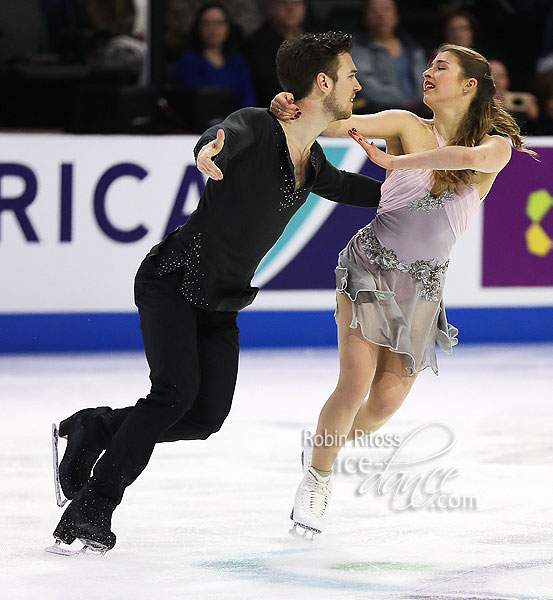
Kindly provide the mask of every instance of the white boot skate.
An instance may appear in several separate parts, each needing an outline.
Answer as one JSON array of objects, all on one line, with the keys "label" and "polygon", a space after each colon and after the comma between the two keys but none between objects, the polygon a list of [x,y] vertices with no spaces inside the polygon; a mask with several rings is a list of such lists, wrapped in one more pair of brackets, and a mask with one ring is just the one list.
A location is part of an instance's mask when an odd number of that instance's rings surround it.
[{"label": "white boot skate", "polygon": [[302,452],[301,459],[303,470],[304,476],[307,471],[311,465],[313,452],[313,445],[307,442],[304,447]]},{"label": "white boot skate", "polygon": [[308,539],[313,539],[315,533],[321,533],[324,526],[326,513],[331,494],[331,476],[324,477],[310,467],[305,474],[297,490],[291,517],[294,523],[290,533],[302,536]]}]

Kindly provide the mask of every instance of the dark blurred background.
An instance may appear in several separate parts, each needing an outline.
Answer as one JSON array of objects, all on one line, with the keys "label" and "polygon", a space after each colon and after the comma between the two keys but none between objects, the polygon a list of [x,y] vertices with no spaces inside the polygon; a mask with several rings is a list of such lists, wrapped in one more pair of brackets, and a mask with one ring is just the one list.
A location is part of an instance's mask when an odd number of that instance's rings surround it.
[{"label": "dark blurred background", "polygon": [[306,31],[343,30],[355,34],[354,58],[364,90],[355,103],[355,112],[368,112],[401,106],[425,116],[427,110],[422,103],[421,71],[444,41],[473,47],[490,59],[500,99],[520,123],[524,133],[553,136],[553,0],[228,0],[220,3],[189,0],[0,0],[0,129],[4,131],[60,131],[72,133],[128,133],[132,134],[199,133],[241,106],[266,106],[280,89],[274,70],[275,53],[282,41]]}]

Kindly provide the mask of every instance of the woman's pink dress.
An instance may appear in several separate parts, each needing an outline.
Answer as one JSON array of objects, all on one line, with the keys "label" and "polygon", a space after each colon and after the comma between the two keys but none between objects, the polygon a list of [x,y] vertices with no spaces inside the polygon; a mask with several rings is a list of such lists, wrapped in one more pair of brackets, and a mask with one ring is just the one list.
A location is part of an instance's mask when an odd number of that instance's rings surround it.
[{"label": "woman's pink dress", "polygon": [[[438,374],[435,343],[448,353],[457,342],[457,329],[447,323],[442,297],[449,256],[455,242],[470,224],[481,202],[475,186],[467,186],[458,194],[447,190],[434,198],[430,193],[433,183],[433,172],[429,170],[394,170],[382,185],[382,197],[375,219],[355,235],[340,254],[336,271],[337,291],[346,294],[352,300],[353,318],[350,327],[355,328],[359,325],[363,336],[369,341],[405,355],[405,366],[410,375],[430,366]],[[434,127],[434,133],[441,147],[447,143]]]}]

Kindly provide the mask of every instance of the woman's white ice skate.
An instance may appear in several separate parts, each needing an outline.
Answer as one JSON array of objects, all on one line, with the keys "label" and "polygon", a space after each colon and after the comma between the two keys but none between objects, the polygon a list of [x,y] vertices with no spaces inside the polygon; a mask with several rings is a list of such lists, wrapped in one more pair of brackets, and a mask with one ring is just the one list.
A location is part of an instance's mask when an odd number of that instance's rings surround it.
[{"label": "woman's white ice skate", "polygon": [[290,531],[291,534],[298,535],[307,539],[313,539],[314,535],[322,532],[324,526],[326,513],[331,494],[331,476],[324,477],[311,467],[305,473],[296,493],[293,509],[291,515],[291,519],[294,524]]},{"label": "woman's white ice skate", "polygon": [[313,453],[313,444],[306,443],[303,448],[301,456],[301,460],[303,469],[304,476],[307,471],[311,465]]}]

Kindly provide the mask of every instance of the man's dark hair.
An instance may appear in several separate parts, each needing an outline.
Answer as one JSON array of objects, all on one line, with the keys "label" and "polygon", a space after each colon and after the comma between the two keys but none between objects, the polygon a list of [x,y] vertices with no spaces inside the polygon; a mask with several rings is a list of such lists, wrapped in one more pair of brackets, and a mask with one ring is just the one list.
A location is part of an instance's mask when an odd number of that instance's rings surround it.
[{"label": "man's dark hair", "polygon": [[308,96],[312,89],[317,75],[322,72],[329,76],[335,83],[337,79],[338,61],[339,55],[352,52],[352,35],[341,32],[330,32],[323,33],[308,33],[291,40],[284,41],[279,48],[276,59],[277,74],[283,90],[291,92],[296,102]]}]

